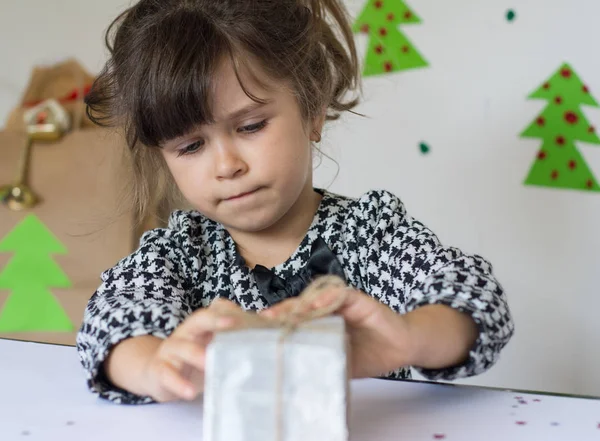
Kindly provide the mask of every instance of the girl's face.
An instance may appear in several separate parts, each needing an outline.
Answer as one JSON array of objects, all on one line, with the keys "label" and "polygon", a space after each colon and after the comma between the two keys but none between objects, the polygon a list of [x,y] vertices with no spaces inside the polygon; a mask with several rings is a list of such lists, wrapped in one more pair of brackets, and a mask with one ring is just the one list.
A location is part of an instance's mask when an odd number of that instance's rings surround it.
[{"label": "girl's face", "polygon": [[274,227],[287,213],[297,213],[314,205],[314,194],[312,185],[312,152],[311,141],[316,136],[312,130],[321,131],[321,125],[304,125],[297,102],[289,89],[270,83],[270,90],[264,90],[248,77],[242,76],[242,81],[251,94],[265,100],[266,104],[256,103],[245,94],[230,63],[225,61],[216,73],[216,79],[213,97],[214,123],[201,126],[184,136],[165,143],[161,152],[180,190],[193,207],[207,217],[224,225],[229,231],[258,232]]}]

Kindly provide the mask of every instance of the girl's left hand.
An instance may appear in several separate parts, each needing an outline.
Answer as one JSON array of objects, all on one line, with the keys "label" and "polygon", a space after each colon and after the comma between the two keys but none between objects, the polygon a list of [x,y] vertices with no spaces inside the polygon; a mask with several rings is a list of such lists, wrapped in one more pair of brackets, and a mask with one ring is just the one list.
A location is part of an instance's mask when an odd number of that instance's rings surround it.
[{"label": "girl's left hand", "polygon": [[357,378],[379,376],[411,364],[412,353],[408,322],[403,316],[361,291],[349,288],[334,288],[324,291],[310,304],[304,304],[305,300],[298,298],[288,299],[268,309],[262,311],[261,314],[271,318],[284,316],[292,312],[301,314],[310,310],[322,308],[335,303],[343,295],[346,299],[335,313],[344,317],[349,333],[351,349],[350,358],[352,377]]}]

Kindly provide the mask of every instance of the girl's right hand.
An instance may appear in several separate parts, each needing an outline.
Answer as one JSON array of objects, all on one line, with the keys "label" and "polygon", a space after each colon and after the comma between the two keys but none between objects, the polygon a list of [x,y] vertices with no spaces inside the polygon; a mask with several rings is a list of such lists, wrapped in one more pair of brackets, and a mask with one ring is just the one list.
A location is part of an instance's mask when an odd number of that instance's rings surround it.
[{"label": "girl's right hand", "polygon": [[146,393],[156,401],[161,402],[180,400],[193,400],[204,390],[204,374],[206,350],[216,331],[224,330],[236,324],[235,311],[242,310],[236,303],[217,298],[211,307],[199,310],[192,314],[181,324],[176,328],[170,336],[161,342],[142,370],[142,379]]}]

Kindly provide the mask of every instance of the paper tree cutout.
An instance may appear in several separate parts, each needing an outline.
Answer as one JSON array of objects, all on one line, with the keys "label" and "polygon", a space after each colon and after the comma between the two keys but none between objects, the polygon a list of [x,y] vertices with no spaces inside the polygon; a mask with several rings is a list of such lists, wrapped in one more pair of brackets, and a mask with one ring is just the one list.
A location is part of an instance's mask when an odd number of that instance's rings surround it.
[{"label": "paper tree cutout", "polygon": [[526,185],[544,186],[556,188],[592,191],[600,191],[599,185],[574,142],[579,141],[600,145],[600,140],[594,128],[588,121],[580,109],[581,105],[599,106],[579,77],[568,64],[563,64],[553,76],[528,97],[530,98],[548,100],[548,105],[530,126],[521,133],[522,137],[542,139],[543,143],[525,181]]},{"label": "paper tree cutout", "polygon": [[353,25],[353,32],[362,33],[369,35],[369,42],[363,72],[364,77],[400,71],[427,66],[428,64],[405,35],[399,31],[399,25],[421,23],[421,19],[401,0],[369,0]]},{"label": "paper tree cutout", "polygon": [[13,256],[0,272],[0,290],[9,290],[10,294],[0,313],[0,332],[28,332],[32,331],[47,332],[68,332],[74,330],[74,326],[57,300],[48,288],[67,288],[72,285],[67,276],[51,258],[50,254],[66,254],[65,248],[35,215],[29,215],[0,241],[0,252],[12,252]]}]

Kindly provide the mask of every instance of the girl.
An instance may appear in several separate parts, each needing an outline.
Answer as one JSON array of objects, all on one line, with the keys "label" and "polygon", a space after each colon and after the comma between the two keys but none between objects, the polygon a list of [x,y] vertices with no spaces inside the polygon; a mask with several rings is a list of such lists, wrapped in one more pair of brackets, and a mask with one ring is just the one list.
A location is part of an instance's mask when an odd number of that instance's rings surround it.
[{"label": "girl", "polygon": [[[118,403],[146,403],[195,398],[202,390],[205,349],[214,332],[234,325],[233,311],[238,308],[274,315],[287,313],[304,287],[319,275],[338,274],[353,288],[338,312],[348,323],[352,347],[351,365],[353,377],[382,376],[410,379],[410,365],[430,379],[453,379],[480,374],[492,366],[513,334],[513,324],[503,291],[486,259],[443,246],[429,229],[408,214],[399,198],[387,191],[371,191],[356,200],[312,187],[312,153],[326,121],[354,108],[359,100],[348,95],[359,88],[359,68],[347,14],[339,0],[142,0],[115,20],[107,35],[111,56],[87,98],[88,114],[98,125],[123,127],[132,158],[134,182],[132,189],[141,214],[158,198],[179,197],[194,209],[173,211],[167,228],[151,230],[142,237],[139,249],[102,274],[102,283],[89,302],[76,343],[92,392]],[[336,299],[340,292],[332,291],[318,298],[316,308]],[[206,308],[214,301],[220,302],[220,308]]]}]

